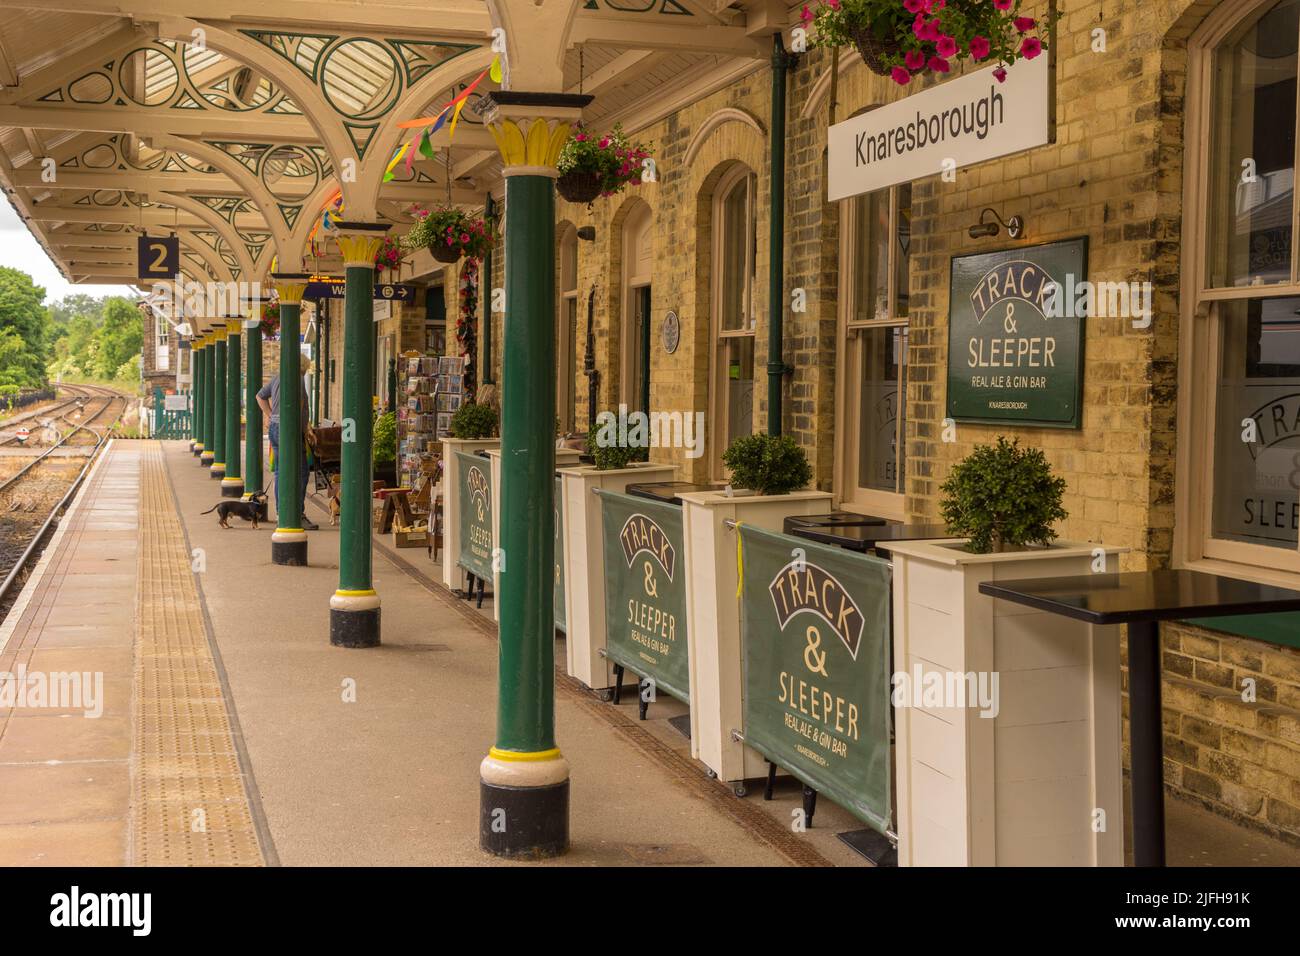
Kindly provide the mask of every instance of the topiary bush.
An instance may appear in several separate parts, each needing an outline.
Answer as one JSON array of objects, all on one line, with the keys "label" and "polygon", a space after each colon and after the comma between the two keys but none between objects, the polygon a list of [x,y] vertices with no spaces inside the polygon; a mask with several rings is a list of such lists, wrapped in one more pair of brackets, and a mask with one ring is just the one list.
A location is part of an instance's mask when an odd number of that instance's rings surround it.
[{"label": "topiary bush", "polygon": [[449,425],[449,432],[453,438],[464,439],[482,439],[498,436],[499,416],[495,409],[485,404],[468,402],[461,405],[452,416]]},{"label": "topiary bush", "polygon": [[639,453],[642,449],[632,446],[614,444],[610,445],[602,445],[597,443],[592,451],[595,468],[602,471],[626,468],[631,461],[639,460]]},{"label": "topiary bush", "polygon": [[723,462],[730,472],[732,486],[752,490],[761,495],[780,495],[804,488],[812,480],[812,470],[804,450],[792,437],[785,435],[754,434],[737,438],[723,454]]},{"label": "topiary bush", "polygon": [[1061,505],[1067,481],[1054,475],[1041,449],[1021,449],[1018,440],[1010,441],[1000,435],[996,445],[978,445],[970,455],[957,464],[941,488],[941,514],[950,532],[970,539],[967,550],[974,553],[994,553],[1031,544],[1048,545],[1057,537],[1053,524],[1069,515]]}]

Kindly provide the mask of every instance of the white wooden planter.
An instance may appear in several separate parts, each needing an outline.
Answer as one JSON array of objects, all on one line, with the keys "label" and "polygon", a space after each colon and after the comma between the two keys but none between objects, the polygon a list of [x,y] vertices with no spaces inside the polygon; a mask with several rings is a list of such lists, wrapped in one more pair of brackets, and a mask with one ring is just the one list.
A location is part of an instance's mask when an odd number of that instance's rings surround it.
[{"label": "white wooden planter", "polygon": [[612,687],[612,668],[601,654],[606,645],[602,508],[593,488],[623,492],[627,484],[634,482],[670,481],[675,479],[675,467],[667,464],[640,463],[629,468],[600,471],[588,466],[557,469],[562,481],[563,507],[562,511],[565,588],[566,657],[567,673],[594,690]]},{"label": "white wooden planter", "polygon": [[[491,470],[493,519],[492,530],[492,546],[494,550],[500,547],[500,514],[501,488],[500,447],[487,450]],[[555,453],[556,468],[577,466],[581,453],[574,449],[557,449]],[[495,620],[500,621],[500,602],[495,598],[499,593],[499,571],[493,574],[493,615]]]},{"label": "white wooden planter", "polygon": [[460,508],[459,487],[457,479],[455,452],[474,454],[481,450],[499,448],[500,438],[476,439],[459,439],[447,438],[442,440],[443,454],[442,495],[443,499],[443,548],[442,553],[443,585],[456,591],[465,587],[466,575],[457,562],[459,551]]},{"label": "white wooden planter", "polygon": [[[1101,546],[1060,542],[1049,548],[984,555],[966,554],[960,541],[893,544],[894,670],[914,680],[917,673],[998,674],[997,716],[981,717],[979,706],[896,706],[895,751],[899,866],[1123,866],[1123,831],[1119,634],[1116,627],[1099,628],[979,594],[982,581],[1094,574]],[[1115,572],[1120,549],[1105,548],[1104,569]]]},{"label": "white wooden planter", "polygon": [[692,756],[702,761],[725,782],[760,777],[766,773],[766,763],[760,755],[732,738],[732,731],[742,728],[743,686],[737,568],[737,533],[723,524],[729,519],[780,533],[786,516],[824,514],[831,510],[832,495],[821,491],[801,491],[779,496],[760,496],[742,490],[729,497],[723,492],[682,493],[686,579]]}]

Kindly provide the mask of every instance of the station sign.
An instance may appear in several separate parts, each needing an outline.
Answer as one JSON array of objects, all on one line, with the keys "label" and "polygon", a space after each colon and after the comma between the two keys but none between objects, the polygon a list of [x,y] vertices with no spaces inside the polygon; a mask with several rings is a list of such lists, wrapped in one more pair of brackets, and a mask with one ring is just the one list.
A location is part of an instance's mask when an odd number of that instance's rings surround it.
[{"label": "station sign", "polygon": [[142,281],[170,280],[175,279],[180,272],[180,248],[178,236],[160,237],[141,236],[137,238],[137,278]]},{"label": "station sign", "polygon": [[891,822],[890,686],[890,564],[885,560],[741,524],[736,531],[741,537],[742,594],[743,728],[745,744],[882,833],[887,831]]},{"label": "station sign", "polygon": [[599,492],[603,521],[607,659],[652,682],[655,688],[689,704],[689,680],[683,522],[681,506],[603,490]]},{"label": "station sign", "polygon": [[[312,275],[308,281],[303,296],[306,300],[317,301],[323,299],[345,299],[346,281],[343,276],[319,275]],[[407,303],[415,301],[415,287],[409,284],[395,283],[374,284],[372,299],[380,301],[397,301]]]},{"label": "station sign", "polygon": [[1053,140],[1052,103],[1053,72],[1047,54],[1031,60],[1020,59],[1006,68],[1006,81],[999,83],[993,74],[997,65],[951,80],[831,126],[828,131],[828,200],[835,201],[971,165],[1046,144]]},{"label": "station sign", "polygon": [[458,564],[464,570],[485,581],[493,580],[493,522],[491,471],[487,458],[455,451],[457,479],[459,486],[460,515]]},{"label": "station sign", "polygon": [[1068,293],[1087,282],[1087,237],[957,257],[951,260],[947,389],[947,416],[955,421],[1080,429],[1081,425],[1084,347],[1084,320],[1088,305]]}]

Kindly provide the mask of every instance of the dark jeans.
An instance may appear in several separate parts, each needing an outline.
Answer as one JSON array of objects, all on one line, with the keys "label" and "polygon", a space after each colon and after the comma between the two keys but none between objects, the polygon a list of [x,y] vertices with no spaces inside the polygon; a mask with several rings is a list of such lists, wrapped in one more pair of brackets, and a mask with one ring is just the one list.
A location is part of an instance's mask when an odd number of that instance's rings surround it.
[{"label": "dark jeans", "polygon": [[[298,443],[300,458],[299,468],[300,472],[299,504],[300,516],[305,515],[305,495],[308,482],[308,466],[305,445],[300,437]],[[269,437],[270,445],[273,450],[277,472],[280,458],[279,445],[279,422],[272,422],[269,426]],[[277,516],[280,510],[278,478],[275,484]]]}]

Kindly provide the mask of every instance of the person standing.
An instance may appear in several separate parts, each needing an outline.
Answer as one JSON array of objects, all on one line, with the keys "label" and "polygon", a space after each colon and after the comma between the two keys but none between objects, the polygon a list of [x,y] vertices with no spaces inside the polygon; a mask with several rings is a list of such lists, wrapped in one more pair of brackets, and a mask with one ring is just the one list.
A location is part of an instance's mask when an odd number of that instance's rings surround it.
[{"label": "person standing", "polygon": [[[268,434],[274,460],[277,468],[281,452],[279,425],[279,415],[281,396],[280,378],[277,374],[255,396],[268,424]],[[300,460],[300,486],[298,490],[302,526],[304,530],[318,530],[318,526],[305,515],[305,496],[308,479],[308,468],[305,441],[305,430],[292,439],[286,437],[291,454],[295,444]],[[299,420],[304,430],[308,421],[308,397],[304,381],[300,383],[300,400],[301,412]],[[277,514],[280,509],[278,482],[276,488],[276,500]]]}]

